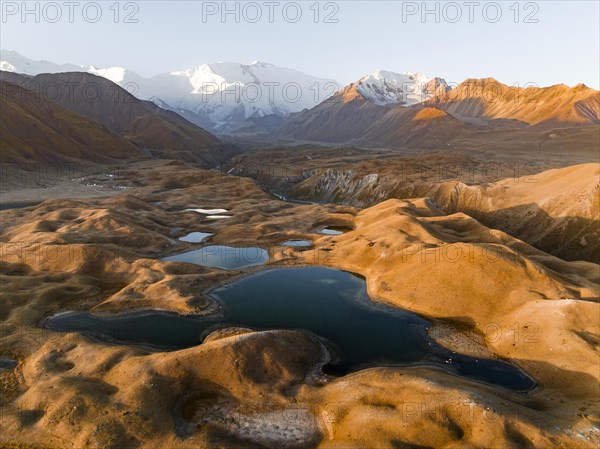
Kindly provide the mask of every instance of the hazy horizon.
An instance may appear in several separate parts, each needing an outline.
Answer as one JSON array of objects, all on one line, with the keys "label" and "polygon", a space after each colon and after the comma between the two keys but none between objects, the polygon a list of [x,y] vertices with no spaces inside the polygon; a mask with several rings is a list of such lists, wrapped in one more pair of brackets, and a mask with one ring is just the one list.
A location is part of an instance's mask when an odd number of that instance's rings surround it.
[{"label": "hazy horizon", "polygon": [[161,73],[192,68],[207,63],[230,61],[248,64],[258,60],[347,84],[378,70],[419,72],[444,78],[450,83],[458,83],[468,78],[493,77],[508,85],[534,83],[542,87],[562,83],[572,86],[581,83],[596,89],[600,87],[598,61],[600,35],[596,23],[600,10],[597,2],[480,2],[470,11],[467,2],[427,2],[428,13],[423,16],[422,2],[375,2],[353,1],[312,3],[276,2],[276,6],[269,7],[269,2],[227,2],[228,14],[222,15],[222,2],[120,2],[118,10],[113,3],[101,3],[100,18],[89,2],[82,2],[71,11],[61,2],[57,8],[47,3],[26,2],[25,16],[20,2],[2,2],[2,49],[16,51],[29,59],[102,67],[121,66],[148,78]]}]

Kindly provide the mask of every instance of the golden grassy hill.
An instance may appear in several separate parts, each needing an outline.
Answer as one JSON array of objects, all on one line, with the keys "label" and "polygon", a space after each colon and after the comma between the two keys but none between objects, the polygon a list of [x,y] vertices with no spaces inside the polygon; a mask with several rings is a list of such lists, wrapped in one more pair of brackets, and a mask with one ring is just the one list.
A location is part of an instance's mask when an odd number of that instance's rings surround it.
[{"label": "golden grassy hill", "polygon": [[444,92],[425,102],[426,105],[438,107],[460,118],[467,120],[474,119],[485,125],[510,126],[518,126],[568,127],[585,126],[600,124],[600,92],[581,84],[572,88],[562,84],[544,88],[534,87],[520,88],[503,84],[492,78],[468,79],[452,90]]},{"label": "golden grassy hill", "polygon": [[[490,229],[464,213],[444,214],[428,199],[390,200],[361,211],[342,206],[293,204],[276,200],[259,189],[252,181],[186,167],[181,163],[154,165],[146,164],[132,175],[138,188],[114,198],[48,201],[35,207],[1,212],[0,321],[5,331],[0,338],[0,353],[19,359],[19,366],[7,374],[12,381],[0,384],[0,393],[8,399],[0,425],[1,441],[79,448],[166,447],[239,448],[440,447],[528,447],[595,448],[598,443],[598,339],[597,264],[560,260],[498,230]],[[39,330],[38,321],[48,313],[75,308],[100,312],[152,308],[195,314],[209,306],[203,292],[234,279],[238,273],[155,259],[191,247],[175,238],[197,229],[214,232],[215,244],[272,246],[270,266],[324,265],[365,274],[372,300],[415,311],[435,323],[441,318],[451,329],[442,341],[455,351],[470,352],[473,346],[511,361],[535,378],[540,387],[528,394],[518,394],[465,379],[431,367],[373,367],[337,379],[321,374],[329,353],[312,335],[296,331],[255,332],[247,329],[217,331],[196,347],[171,352],[97,342],[78,334]],[[181,209],[191,206],[226,207],[233,218],[213,222]],[[315,248],[304,252],[276,245],[292,237],[314,239]],[[337,237],[313,234],[324,223],[352,226],[353,230]],[[460,343],[472,337],[471,346]]]},{"label": "golden grassy hill", "polygon": [[582,164],[550,171],[507,179],[486,185],[476,185],[468,186],[463,183],[450,182],[439,187],[433,197],[447,212],[460,211],[475,217],[490,227],[500,229],[552,254],[568,260],[582,260],[596,261],[600,260],[600,169],[598,164]]}]

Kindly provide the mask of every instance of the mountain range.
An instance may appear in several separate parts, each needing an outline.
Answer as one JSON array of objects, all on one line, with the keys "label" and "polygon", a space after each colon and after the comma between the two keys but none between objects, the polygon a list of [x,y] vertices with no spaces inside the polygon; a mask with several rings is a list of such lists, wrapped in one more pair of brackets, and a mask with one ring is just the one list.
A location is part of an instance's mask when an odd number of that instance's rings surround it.
[{"label": "mountain range", "polygon": [[467,79],[456,88],[442,93],[423,102],[428,106],[439,107],[459,119],[483,126],[498,126],[521,127],[533,126],[556,127],[586,126],[600,123],[600,97],[599,92],[582,84],[571,87],[561,84],[548,87],[532,87],[522,88],[506,85],[492,78],[485,79]]},{"label": "mountain range", "polygon": [[[380,70],[344,87],[335,81],[316,77],[263,62],[255,62],[247,65],[229,62],[202,65],[185,71],[176,71],[144,78],[126,69],[117,67],[101,69],[93,66],[60,65],[45,61],[33,61],[14,52],[2,50],[0,65],[3,81],[16,84],[27,91],[43,92],[54,85],[76,84],[78,88],[73,93],[64,88],[52,102],[101,125],[114,134],[123,137],[151,156],[165,158],[176,158],[212,166],[224,161],[234,150],[220,141],[216,135],[274,141],[345,144],[367,147],[438,149],[459,146],[465,148],[493,145],[498,139],[505,143],[507,136],[516,136],[508,144],[517,146],[552,138],[554,128],[575,128],[573,139],[579,145],[586,145],[591,128],[600,125],[600,92],[583,85],[520,88],[506,85],[492,78],[466,80],[454,88],[442,78],[407,72],[402,74]],[[85,87],[94,84],[104,95],[97,101],[85,101]],[[75,94],[76,102],[68,96]]]},{"label": "mountain range", "polygon": [[225,131],[240,124],[248,118],[275,115],[286,117],[292,113],[313,107],[339,90],[340,84],[334,80],[310,76],[296,70],[279,67],[268,63],[257,61],[250,64],[227,62],[200,65],[190,69],[159,74],[150,78],[145,78],[122,67],[101,68],[68,64],[60,65],[45,61],[33,61],[13,51],[2,50],[0,54],[0,70],[30,75],[66,72],[86,72],[106,78],[124,88],[140,99],[153,101],[165,109],[173,110],[198,125],[213,131]]},{"label": "mountain range", "polygon": [[[101,68],[30,60],[14,51],[0,50],[0,70],[34,76],[44,73],[86,72],[106,78],[124,88],[140,99],[152,101],[164,109],[173,110],[190,121],[213,132],[224,133],[247,127],[247,119],[252,124],[258,119],[272,116],[287,119],[297,113],[313,108],[342,90],[343,86],[335,80],[311,76],[292,69],[279,67],[265,62],[256,61],[250,64],[223,62],[202,65],[186,70],[169,72],[146,78],[122,67]],[[448,88],[445,80],[438,77],[429,77],[423,74],[406,72],[402,74],[381,70],[363,77],[356,82],[357,90],[365,99],[374,104],[387,106],[416,104],[431,98],[437,93],[446,92]]]},{"label": "mountain range", "polygon": [[453,139],[466,135],[471,136],[498,129],[530,129],[535,133],[554,128],[588,127],[600,124],[600,92],[581,84],[574,87],[559,85],[543,88],[532,87],[522,88],[508,86],[492,78],[482,79],[469,79],[452,89],[442,84],[435,88],[435,94],[421,102],[410,105],[375,102],[363,93],[360,83],[353,83],[316,107],[293,116],[278,130],[279,137],[283,139],[377,147],[396,147],[415,146],[423,148],[435,148],[450,144]]}]

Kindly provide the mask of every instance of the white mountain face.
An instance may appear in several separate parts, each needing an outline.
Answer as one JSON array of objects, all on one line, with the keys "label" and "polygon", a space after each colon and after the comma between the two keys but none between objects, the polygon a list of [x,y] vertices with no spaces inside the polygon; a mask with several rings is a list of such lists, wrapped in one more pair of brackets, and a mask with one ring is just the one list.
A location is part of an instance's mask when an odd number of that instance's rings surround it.
[{"label": "white mountain face", "polygon": [[32,75],[73,71],[86,71],[111,80],[139,98],[152,101],[161,107],[175,111],[197,124],[215,131],[223,131],[234,128],[247,119],[253,117],[262,117],[274,114],[284,117],[307,108],[312,108],[339,90],[342,86],[334,80],[314,77],[295,70],[276,66],[268,63],[257,61],[247,65],[233,62],[206,64],[192,69],[161,74],[148,79],[121,67],[99,68],[92,66],[59,65],[43,61],[32,61],[15,52],[1,50],[0,61],[2,70]]},{"label": "white mountain face", "polygon": [[56,73],[78,71],[82,71],[84,67],[70,64],[56,64],[45,60],[39,61],[31,60],[14,51],[8,50],[0,50],[0,70],[34,76],[43,73]]},{"label": "white mountain face", "polygon": [[118,67],[106,68],[100,69],[93,66],[88,66],[69,64],[57,64],[47,61],[35,61],[25,57],[14,51],[10,50],[0,50],[0,70],[33,76],[44,73],[84,72],[91,73],[95,75],[101,76],[121,85],[130,82],[136,82],[144,78],[124,68]]},{"label": "white mountain face", "polygon": [[[292,113],[315,106],[338,91],[341,86],[335,80],[313,77],[292,69],[278,67],[274,65],[258,61],[248,65],[231,62],[207,64],[189,70],[162,75],[151,79],[156,96],[174,107],[187,109],[197,114],[206,116],[216,123],[218,128],[225,126],[230,122],[253,117],[262,117],[273,114],[285,117]],[[163,90],[163,83],[171,87]]]},{"label": "white mountain face", "polygon": [[356,86],[359,93],[366,99],[378,105],[411,105],[422,102],[432,97],[435,93],[437,89],[447,89],[447,84],[445,80],[441,78],[431,78],[421,73],[416,73],[406,72],[402,74],[381,70],[363,77],[357,81]]}]

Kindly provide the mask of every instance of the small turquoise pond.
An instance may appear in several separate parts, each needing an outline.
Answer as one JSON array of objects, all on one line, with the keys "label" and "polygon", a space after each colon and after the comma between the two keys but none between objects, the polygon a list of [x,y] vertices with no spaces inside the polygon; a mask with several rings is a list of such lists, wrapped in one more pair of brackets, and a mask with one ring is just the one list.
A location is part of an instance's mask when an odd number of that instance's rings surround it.
[{"label": "small turquoise pond", "polygon": [[353,228],[342,226],[331,226],[321,230],[320,233],[326,235],[340,235],[353,230]]},{"label": "small turquoise pond", "polygon": [[297,247],[309,247],[313,245],[313,242],[309,240],[304,240],[298,239],[296,240],[289,240],[282,243],[281,244],[282,246]]},{"label": "small turquoise pond", "polygon": [[224,269],[229,270],[235,270],[265,264],[269,259],[268,253],[265,249],[258,247],[234,247],[219,245],[210,245],[199,249],[163,258],[162,260],[171,261],[186,262],[204,266]]}]

